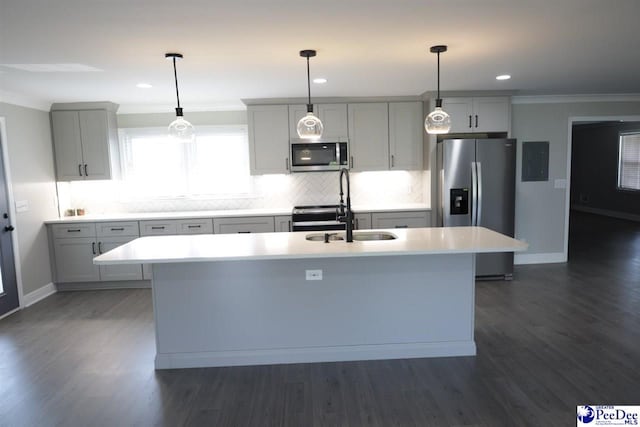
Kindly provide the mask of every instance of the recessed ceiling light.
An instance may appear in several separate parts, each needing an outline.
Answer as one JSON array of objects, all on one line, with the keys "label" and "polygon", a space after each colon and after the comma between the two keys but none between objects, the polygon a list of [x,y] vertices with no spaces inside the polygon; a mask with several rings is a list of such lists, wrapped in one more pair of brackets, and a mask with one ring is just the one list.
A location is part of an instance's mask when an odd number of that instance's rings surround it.
[{"label": "recessed ceiling light", "polygon": [[313,82],[317,84],[323,84],[327,82],[327,79],[325,78],[317,78],[313,79]]},{"label": "recessed ceiling light", "polygon": [[496,76],[496,79],[499,80],[508,80],[512,77],[511,76],[507,74],[502,74],[504,75],[500,75]]},{"label": "recessed ceiling light", "polygon": [[152,85],[148,83],[138,83],[136,86],[136,87],[145,89],[152,88]]}]

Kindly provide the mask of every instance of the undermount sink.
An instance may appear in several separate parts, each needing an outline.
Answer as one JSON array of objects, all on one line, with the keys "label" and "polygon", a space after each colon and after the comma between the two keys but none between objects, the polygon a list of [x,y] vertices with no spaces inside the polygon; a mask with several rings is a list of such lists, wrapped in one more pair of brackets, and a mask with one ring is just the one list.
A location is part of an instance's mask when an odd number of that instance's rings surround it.
[{"label": "undermount sink", "polygon": [[386,240],[392,240],[397,239],[397,236],[391,233],[387,232],[362,232],[353,234],[353,239],[359,241],[365,241]]},{"label": "undermount sink", "polygon": [[[369,241],[392,240],[397,239],[397,236],[391,233],[387,232],[353,232],[353,241]],[[306,240],[310,241],[314,241],[325,242],[325,233],[314,233],[306,236]],[[345,233],[327,233],[329,241],[345,241]]]}]

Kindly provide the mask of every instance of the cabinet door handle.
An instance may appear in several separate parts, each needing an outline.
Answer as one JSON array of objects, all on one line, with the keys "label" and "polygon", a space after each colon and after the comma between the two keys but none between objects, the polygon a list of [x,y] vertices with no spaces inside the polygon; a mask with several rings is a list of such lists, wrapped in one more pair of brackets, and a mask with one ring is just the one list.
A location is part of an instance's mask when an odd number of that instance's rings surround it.
[{"label": "cabinet door handle", "polygon": [[239,234],[247,234],[251,233],[251,231],[238,231]]},{"label": "cabinet door handle", "polygon": [[289,158],[285,158],[285,167],[288,172],[289,170]]},{"label": "cabinet door handle", "polygon": [[354,160],[353,161],[353,156],[350,156],[350,168],[353,168]]},{"label": "cabinet door handle", "polygon": [[81,232],[81,229],[67,229],[67,232]]},{"label": "cabinet door handle", "polygon": [[358,218],[355,218],[355,229],[359,229],[359,222]]},{"label": "cabinet door handle", "polygon": [[165,226],[152,226],[151,229],[154,230],[164,230],[165,228]]},{"label": "cabinet door handle", "polygon": [[88,164],[84,164],[84,170],[85,176],[88,176],[87,165]]},{"label": "cabinet door handle", "polygon": [[92,242],[92,251],[93,255],[96,255],[96,251],[95,242]]},{"label": "cabinet door handle", "polygon": [[391,155],[391,168],[394,168],[394,155]]},{"label": "cabinet door handle", "polygon": [[478,116],[476,113],[475,118],[475,126],[477,129],[478,125]]},{"label": "cabinet door handle", "polygon": [[408,228],[408,225],[397,225],[393,228]]},{"label": "cabinet door handle", "polygon": [[100,254],[104,253],[102,251],[101,242],[98,242],[98,253]]},{"label": "cabinet door handle", "polygon": [[82,176],[82,165],[80,164],[78,164],[78,168],[79,176]]},{"label": "cabinet door handle", "polygon": [[190,229],[197,228],[201,228],[201,225],[188,225],[187,227]]},{"label": "cabinet door handle", "polygon": [[469,123],[468,127],[471,128],[472,128],[472,115],[467,116],[469,117]]},{"label": "cabinet door handle", "polygon": [[288,231],[291,232],[292,230],[292,221],[290,220],[288,220]]},{"label": "cabinet door handle", "polygon": [[118,228],[110,228],[110,231],[124,231],[124,228],[122,227]]}]

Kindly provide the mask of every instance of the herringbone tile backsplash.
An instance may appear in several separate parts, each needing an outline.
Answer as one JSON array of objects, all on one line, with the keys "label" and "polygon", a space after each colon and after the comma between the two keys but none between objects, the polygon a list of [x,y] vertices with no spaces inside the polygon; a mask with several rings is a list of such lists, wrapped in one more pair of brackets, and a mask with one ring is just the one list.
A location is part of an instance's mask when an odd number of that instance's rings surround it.
[{"label": "herringbone tile backsplash", "polygon": [[[288,209],[296,205],[333,204],[338,202],[339,172],[317,172],[286,175],[266,175],[252,177],[252,189],[251,193],[224,198],[211,197],[158,199],[145,197],[144,194],[133,196],[127,194],[125,183],[117,181],[71,182],[59,182],[58,187],[61,213],[68,208],[85,208],[88,214],[213,210],[265,208],[283,208]],[[430,186],[429,173],[422,171],[388,171],[384,172],[372,172],[350,173],[352,201],[353,205],[371,205],[380,206],[409,203],[429,203]]]}]

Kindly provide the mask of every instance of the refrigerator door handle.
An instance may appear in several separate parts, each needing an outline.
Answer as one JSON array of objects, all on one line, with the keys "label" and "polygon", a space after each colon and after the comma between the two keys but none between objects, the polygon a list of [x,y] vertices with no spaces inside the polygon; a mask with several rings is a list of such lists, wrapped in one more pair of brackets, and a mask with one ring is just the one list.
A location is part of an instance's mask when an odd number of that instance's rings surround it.
[{"label": "refrigerator door handle", "polygon": [[477,196],[476,201],[477,205],[476,224],[478,227],[481,223],[482,213],[482,171],[481,162],[476,162],[477,178]]},{"label": "refrigerator door handle", "polygon": [[472,195],[471,206],[471,226],[476,226],[477,224],[478,198],[477,190],[478,186],[478,179],[476,166],[476,162],[471,162],[471,170],[472,186],[471,191]]}]

